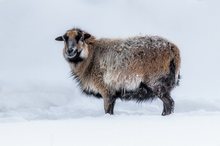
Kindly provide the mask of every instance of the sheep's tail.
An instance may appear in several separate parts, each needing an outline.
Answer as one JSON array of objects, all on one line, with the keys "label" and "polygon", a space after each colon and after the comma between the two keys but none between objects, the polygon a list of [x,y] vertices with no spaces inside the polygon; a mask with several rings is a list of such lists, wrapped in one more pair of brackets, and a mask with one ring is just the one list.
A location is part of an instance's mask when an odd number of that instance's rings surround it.
[{"label": "sheep's tail", "polygon": [[180,72],[180,66],[181,60],[180,55],[180,51],[178,47],[176,45],[172,44],[171,47],[171,49],[173,53],[173,61],[175,68],[175,84],[178,85],[179,85],[180,77],[181,79]]}]

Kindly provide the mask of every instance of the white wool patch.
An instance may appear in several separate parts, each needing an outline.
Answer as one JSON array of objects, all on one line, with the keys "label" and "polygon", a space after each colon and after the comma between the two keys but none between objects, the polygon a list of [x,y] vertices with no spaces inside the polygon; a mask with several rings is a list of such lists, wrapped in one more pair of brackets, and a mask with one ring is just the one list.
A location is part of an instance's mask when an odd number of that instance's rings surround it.
[{"label": "white wool patch", "polygon": [[84,85],[85,88],[84,89],[90,92],[93,91],[91,92],[98,93],[98,90],[92,82],[89,82]]},{"label": "white wool patch", "polygon": [[80,54],[80,57],[83,58],[87,58],[88,57],[88,53],[89,53],[87,48],[86,48],[82,49],[82,50]]},{"label": "white wool patch", "polygon": [[137,88],[138,88],[142,80],[142,78],[135,76],[137,77],[134,76],[130,78],[126,80],[125,79],[123,86],[125,87],[123,88],[129,90],[133,90]]},{"label": "white wool patch", "polygon": [[138,75],[135,74],[129,75],[124,74],[120,73],[113,73],[107,72],[104,76],[104,82],[112,88],[114,88],[116,90],[122,89],[129,90],[133,90],[137,89],[142,81],[142,77]]}]

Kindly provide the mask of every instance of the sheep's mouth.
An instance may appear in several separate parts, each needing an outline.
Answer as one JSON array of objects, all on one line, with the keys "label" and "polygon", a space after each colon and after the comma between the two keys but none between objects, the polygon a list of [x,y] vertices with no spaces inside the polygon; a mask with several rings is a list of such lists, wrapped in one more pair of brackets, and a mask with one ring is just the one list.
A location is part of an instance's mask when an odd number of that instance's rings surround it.
[{"label": "sheep's mouth", "polygon": [[70,52],[66,52],[67,57],[70,59],[76,57],[76,56],[78,52],[77,50]]},{"label": "sheep's mouth", "polygon": [[76,49],[75,51],[70,53],[66,53],[67,60],[70,62],[72,62],[77,63],[82,61],[83,59],[80,57],[81,51],[79,53]]}]

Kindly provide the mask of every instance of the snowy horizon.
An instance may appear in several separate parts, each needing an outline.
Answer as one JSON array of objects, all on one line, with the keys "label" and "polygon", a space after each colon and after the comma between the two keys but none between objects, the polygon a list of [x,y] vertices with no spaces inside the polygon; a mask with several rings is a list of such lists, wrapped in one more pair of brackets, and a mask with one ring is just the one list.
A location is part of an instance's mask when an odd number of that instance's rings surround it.
[{"label": "snowy horizon", "polygon": [[[36,145],[50,145],[54,146],[63,145],[75,145],[71,137],[78,137],[75,144],[82,145],[105,145],[106,136],[110,137],[112,132],[115,139],[108,145],[149,145],[153,146],[160,145],[212,145],[216,146],[220,144],[217,133],[220,129],[220,93],[219,89],[220,81],[218,77],[220,70],[218,66],[220,59],[219,43],[220,21],[218,14],[220,13],[220,2],[216,0],[188,0],[184,1],[176,0],[163,1],[159,0],[105,0],[65,0],[61,1],[55,0],[22,0],[18,1],[8,0],[0,0],[0,73],[0,137],[5,138],[0,140],[0,145],[8,146],[17,145],[25,146]],[[70,75],[70,70],[62,54],[63,43],[57,42],[54,39],[73,27],[78,27],[90,33],[98,38],[124,38],[139,35],[157,35],[165,38],[176,44],[180,48],[182,61],[180,72],[181,76],[180,85],[173,90],[172,95],[176,104],[174,114],[162,118],[161,113],[163,108],[160,100],[138,104],[132,101],[126,102],[118,100],[116,104],[114,116],[104,115],[103,101],[95,98],[83,95]],[[104,139],[98,141],[89,137],[94,134]],[[134,131],[134,142],[131,141],[130,131]],[[169,134],[174,138],[172,142],[169,138]],[[89,140],[84,142],[83,136]],[[156,136],[163,137],[161,141]],[[18,136],[14,137],[13,130]],[[19,135],[24,130],[24,135]],[[184,137],[189,139],[185,141]],[[24,140],[26,136],[28,140]]]}]

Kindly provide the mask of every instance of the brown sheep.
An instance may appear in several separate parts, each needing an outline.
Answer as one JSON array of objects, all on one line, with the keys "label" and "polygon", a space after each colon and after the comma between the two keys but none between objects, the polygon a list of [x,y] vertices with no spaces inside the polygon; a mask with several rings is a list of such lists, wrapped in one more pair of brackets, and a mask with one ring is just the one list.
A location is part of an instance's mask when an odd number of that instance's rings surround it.
[{"label": "brown sheep", "polygon": [[84,93],[100,98],[103,98],[105,113],[113,114],[114,107],[116,99],[119,98],[123,100],[135,100],[139,102],[155,98],[157,97],[163,101],[163,110],[162,115],[168,115],[172,113],[174,109],[174,102],[170,94],[171,90],[177,85],[179,79],[180,59],[180,52],[176,45],[158,36],[142,36],[132,37],[125,39],[97,39],[90,34],[77,28],[74,28],[69,30],[62,36],[57,37],[55,40],[60,41],[64,41],[65,46],[63,52],[65,58],[69,64],[73,75],[79,83],[81,88]]}]

